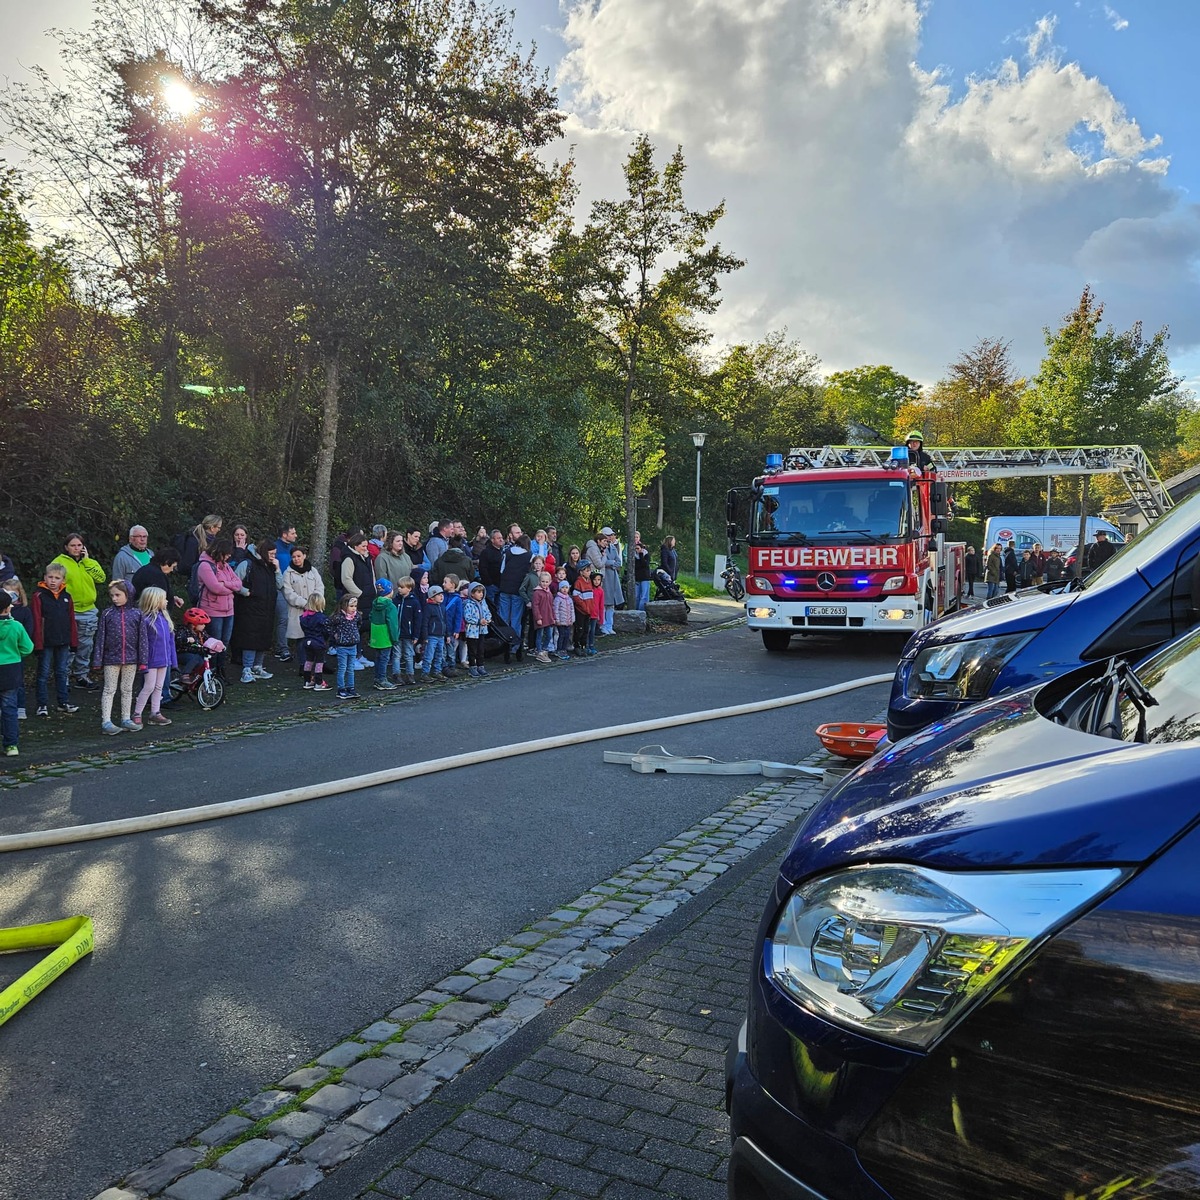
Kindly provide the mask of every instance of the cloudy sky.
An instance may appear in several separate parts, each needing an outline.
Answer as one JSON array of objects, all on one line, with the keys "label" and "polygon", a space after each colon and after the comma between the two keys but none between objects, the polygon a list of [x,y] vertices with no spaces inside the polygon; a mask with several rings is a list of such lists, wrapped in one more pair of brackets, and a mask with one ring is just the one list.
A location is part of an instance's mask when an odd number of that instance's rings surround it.
[{"label": "cloudy sky", "polygon": [[[1193,124],[1193,53],[1200,27],[1200,7],[1191,0],[1060,0],[1049,8],[1016,0],[981,5],[977,0],[562,0],[513,0],[519,37],[538,43],[540,57],[558,80],[585,201],[618,191],[620,161],[636,133],[646,131],[665,153],[681,142],[689,165],[688,198],[695,206],[728,203],[720,239],[748,263],[729,283],[715,330],[722,340],[754,340],[781,326],[832,370],[881,361],[930,383],[956,354],[983,336],[1010,339],[1020,369],[1036,370],[1044,325],[1055,325],[1091,282],[1114,325],[1170,326],[1175,367],[1200,384],[1200,148]],[[40,32],[50,25],[83,25],[90,18],[90,0],[0,0],[7,35],[0,53],[0,75],[20,76],[23,64],[47,61],[53,48]]]}]

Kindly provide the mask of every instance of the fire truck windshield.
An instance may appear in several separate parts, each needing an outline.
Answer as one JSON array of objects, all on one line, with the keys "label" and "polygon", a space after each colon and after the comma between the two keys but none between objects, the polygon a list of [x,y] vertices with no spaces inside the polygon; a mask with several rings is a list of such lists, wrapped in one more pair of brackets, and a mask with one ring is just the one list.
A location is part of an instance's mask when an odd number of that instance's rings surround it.
[{"label": "fire truck windshield", "polygon": [[792,482],[766,482],[753,507],[751,534],[754,539],[784,542],[863,537],[866,541],[906,536],[911,522],[909,491],[905,480],[813,480]]}]

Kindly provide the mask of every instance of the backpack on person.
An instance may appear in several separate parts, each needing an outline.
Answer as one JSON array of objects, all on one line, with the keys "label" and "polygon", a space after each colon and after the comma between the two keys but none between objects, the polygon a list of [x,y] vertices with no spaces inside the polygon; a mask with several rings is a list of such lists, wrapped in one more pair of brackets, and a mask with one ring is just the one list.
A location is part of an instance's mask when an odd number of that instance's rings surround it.
[{"label": "backpack on person", "polygon": [[191,569],[187,586],[187,596],[189,605],[193,607],[199,606],[201,601],[201,587],[198,574],[201,562],[197,561]]}]

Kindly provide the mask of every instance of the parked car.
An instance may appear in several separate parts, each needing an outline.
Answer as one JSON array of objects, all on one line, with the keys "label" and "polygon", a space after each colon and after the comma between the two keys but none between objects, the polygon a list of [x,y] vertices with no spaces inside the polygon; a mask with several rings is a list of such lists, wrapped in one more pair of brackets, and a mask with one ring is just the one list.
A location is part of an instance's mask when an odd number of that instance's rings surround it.
[{"label": "parked car", "polygon": [[733,1141],[728,1190],[734,1200],[1140,1200],[1200,1195],[1200,888],[1200,636],[1197,630],[1130,671],[1120,662],[1088,666],[1051,682],[996,698],[883,751],[853,772],[811,812],[783,863],[759,929],[746,1022],[727,1058],[727,1093]]},{"label": "parked car", "polygon": [[895,742],[933,722],[942,721],[981,699],[1049,680],[1084,664],[1127,653],[1138,658],[1187,631],[1200,618],[1200,491],[1165,514],[1082,581],[1048,590],[1033,588],[998,597],[963,614],[947,617],[914,633],[905,646],[893,680],[887,718],[889,737]]}]

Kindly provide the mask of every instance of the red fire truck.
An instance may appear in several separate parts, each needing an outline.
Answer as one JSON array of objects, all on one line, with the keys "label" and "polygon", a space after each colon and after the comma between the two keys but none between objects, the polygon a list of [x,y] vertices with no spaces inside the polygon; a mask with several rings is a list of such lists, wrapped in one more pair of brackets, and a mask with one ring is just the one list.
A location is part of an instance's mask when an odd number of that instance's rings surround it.
[{"label": "red fire truck", "polygon": [[947,515],[945,485],[934,476],[911,472],[905,447],[886,454],[849,447],[794,448],[786,455],[768,455],[768,470],[748,488],[732,489],[727,500],[731,554],[744,538],[748,551],[745,603],[749,628],[760,630],[767,651],[786,651],[792,636],[831,632],[910,633],[958,606],[963,590],[965,544],[945,542],[942,531]]}]

